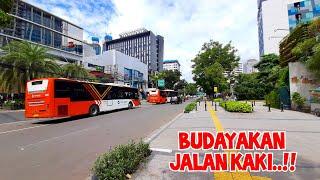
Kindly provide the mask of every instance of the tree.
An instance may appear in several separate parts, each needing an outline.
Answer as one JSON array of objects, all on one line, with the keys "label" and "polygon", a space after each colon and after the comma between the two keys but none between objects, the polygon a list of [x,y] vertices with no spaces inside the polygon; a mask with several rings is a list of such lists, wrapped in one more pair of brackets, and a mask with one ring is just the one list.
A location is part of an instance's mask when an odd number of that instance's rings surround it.
[{"label": "tree", "polygon": [[175,84],[180,81],[181,73],[180,71],[176,70],[165,70],[163,71],[158,73],[154,75],[152,75],[150,79],[151,79],[153,86],[157,86],[157,81],[161,79],[164,79],[165,81],[165,88],[168,89],[173,89]]},{"label": "tree", "polygon": [[188,83],[185,88],[185,93],[189,95],[196,95],[197,93],[197,85],[194,83]]},{"label": "tree", "polygon": [[264,85],[265,93],[267,94],[271,92],[274,89],[279,76],[279,71],[281,68],[279,64],[279,56],[275,54],[268,54],[262,56],[261,59],[258,64],[255,65],[255,69],[256,67],[259,71],[257,78],[260,83],[260,84]]},{"label": "tree", "polygon": [[2,91],[10,93],[15,92],[19,93],[24,92],[25,86],[27,81],[37,78],[46,77],[52,77],[59,76],[61,70],[59,66],[52,57],[47,54],[47,50],[41,46],[32,44],[27,42],[19,41],[12,41],[2,49],[5,55],[0,58],[0,64],[1,62],[0,71],[0,87]]},{"label": "tree", "polygon": [[261,84],[257,78],[258,74],[259,73],[254,73],[252,74],[239,74],[239,76],[235,78],[237,82],[234,89],[235,93],[236,97],[237,95],[238,100],[254,100],[263,99],[265,94],[265,90],[263,84]]},{"label": "tree", "polygon": [[218,42],[212,40],[208,43],[204,43],[201,50],[196,57],[192,60],[193,64],[193,69],[192,73],[195,74],[193,78],[197,85],[201,86],[207,94],[214,94],[214,88],[216,85],[221,92],[228,89],[227,81],[223,74],[226,71],[232,71],[237,65],[240,59],[236,54],[237,50],[232,46],[230,42],[228,44],[224,45]]},{"label": "tree", "polygon": [[177,91],[178,90],[184,90],[184,89],[187,85],[188,84],[186,80],[184,79],[183,79],[179,81],[174,84],[174,88],[173,89]]},{"label": "tree", "polygon": [[9,13],[10,12],[13,6],[14,2],[14,0],[0,0],[0,27],[4,27],[8,25],[11,21],[12,19],[13,18],[6,13]]},{"label": "tree", "polygon": [[89,72],[82,66],[84,65],[80,65],[75,63],[69,63],[71,64],[67,64],[63,66],[63,73],[65,78],[69,78],[84,79],[92,78],[91,76],[90,78]]}]

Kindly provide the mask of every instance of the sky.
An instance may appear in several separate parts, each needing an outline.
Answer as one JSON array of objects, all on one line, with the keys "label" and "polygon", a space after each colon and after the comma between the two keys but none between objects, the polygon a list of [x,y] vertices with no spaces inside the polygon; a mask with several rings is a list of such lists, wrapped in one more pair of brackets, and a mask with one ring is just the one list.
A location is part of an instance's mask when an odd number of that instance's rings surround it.
[{"label": "sky", "polygon": [[154,32],[156,34],[164,37],[164,59],[176,59],[180,61],[183,78],[190,82],[192,78],[191,60],[197,55],[203,43],[207,42],[211,39],[225,44],[231,41],[233,46],[237,49],[242,62],[252,58],[259,59],[258,50],[257,13],[257,7],[256,0],[243,0],[239,1],[231,0],[132,0],[25,0],[30,3],[84,28],[84,39],[90,40],[92,36],[98,36],[102,39],[106,33],[111,34],[114,38],[118,38],[120,33],[137,29],[143,27]]}]

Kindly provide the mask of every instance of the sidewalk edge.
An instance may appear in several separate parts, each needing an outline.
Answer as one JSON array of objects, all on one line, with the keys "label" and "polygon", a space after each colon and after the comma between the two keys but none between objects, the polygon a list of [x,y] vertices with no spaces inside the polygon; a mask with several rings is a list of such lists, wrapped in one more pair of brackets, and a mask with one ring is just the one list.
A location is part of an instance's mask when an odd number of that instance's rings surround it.
[{"label": "sidewalk edge", "polygon": [[143,139],[145,140],[142,140],[146,143],[150,143],[155,139],[164,131],[179,118],[183,115],[183,112],[181,112],[170,121],[164,125],[162,126],[158,129],[152,132],[151,135]]}]

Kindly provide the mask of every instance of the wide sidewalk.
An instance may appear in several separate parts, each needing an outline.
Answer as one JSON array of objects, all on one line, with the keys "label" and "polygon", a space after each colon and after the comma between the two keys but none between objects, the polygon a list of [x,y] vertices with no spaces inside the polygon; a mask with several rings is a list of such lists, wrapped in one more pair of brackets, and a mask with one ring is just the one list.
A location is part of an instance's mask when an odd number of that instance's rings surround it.
[{"label": "wide sidewalk", "polygon": [[[286,110],[282,112],[276,109],[271,109],[271,112],[268,112],[268,108],[263,106],[262,103],[256,103],[253,113],[230,113],[225,111],[220,107],[214,112],[218,118],[221,124],[217,126],[221,126],[226,131],[270,131],[283,130],[287,132],[287,151],[294,151],[298,152],[297,165],[297,170],[293,173],[251,173],[240,177],[235,174],[231,174],[229,178],[223,178],[212,173],[179,173],[171,172],[168,167],[168,163],[174,161],[174,153],[178,151],[178,131],[208,131],[215,132],[217,127],[210,115],[209,111],[204,110],[204,102],[201,102],[200,108],[198,105],[198,110],[187,114],[182,113],[169,123],[155,132],[145,140],[150,142],[150,146],[153,152],[147,163],[134,175],[134,179],[207,179],[267,179],[266,177],[274,179],[320,179],[320,118],[309,114]],[[276,161],[282,161],[282,151],[275,152]]]}]

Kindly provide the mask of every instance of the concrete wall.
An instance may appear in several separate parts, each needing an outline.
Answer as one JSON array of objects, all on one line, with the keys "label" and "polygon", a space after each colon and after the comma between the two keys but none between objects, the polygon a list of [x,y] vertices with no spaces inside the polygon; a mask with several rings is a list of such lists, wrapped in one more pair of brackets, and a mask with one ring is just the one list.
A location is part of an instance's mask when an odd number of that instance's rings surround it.
[{"label": "concrete wall", "polygon": [[309,90],[317,87],[317,83],[316,85],[314,76],[308,71],[303,63],[299,62],[290,62],[289,64],[289,68],[290,88],[290,93],[291,97],[294,92],[296,92],[301,93],[299,94],[307,99],[306,105],[310,105],[310,94]]}]

